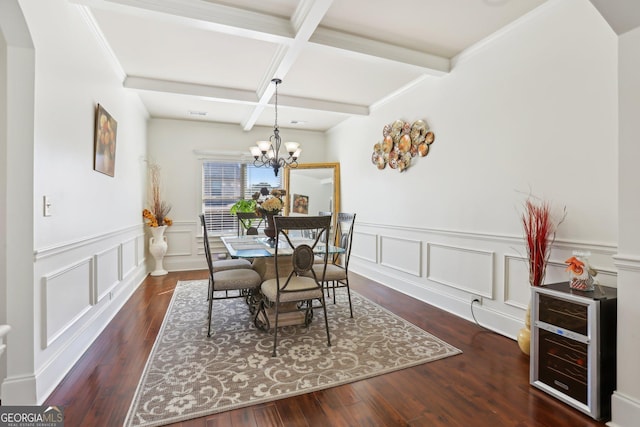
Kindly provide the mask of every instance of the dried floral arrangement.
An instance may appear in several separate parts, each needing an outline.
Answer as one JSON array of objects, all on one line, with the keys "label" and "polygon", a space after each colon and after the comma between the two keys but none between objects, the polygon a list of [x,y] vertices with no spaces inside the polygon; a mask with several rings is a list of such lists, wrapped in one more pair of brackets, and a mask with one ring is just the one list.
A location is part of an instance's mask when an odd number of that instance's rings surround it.
[{"label": "dried floral arrangement", "polygon": [[158,164],[150,162],[148,167],[150,191],[150,209],[143,209],[143,217],[146,221],[146,225],[151,227],[170,226],[174,223],[167,215],[171,209],[171,205],[161,199],[161,183],[160,168]]},{"label": "dried floral arrangement", "polygon": [[566,207],[563,211],[562,217],[555,222],[551,213],[551,207],[548,202],[530,197],[525,201],[525,210],[521,217],[524,230],[525,243],[528,257],[529,277],[530,286],[539,286],[543,284],[544,278],[552,244],[555,240],[555,234],[558,227],[564,220],[566,216]]}]

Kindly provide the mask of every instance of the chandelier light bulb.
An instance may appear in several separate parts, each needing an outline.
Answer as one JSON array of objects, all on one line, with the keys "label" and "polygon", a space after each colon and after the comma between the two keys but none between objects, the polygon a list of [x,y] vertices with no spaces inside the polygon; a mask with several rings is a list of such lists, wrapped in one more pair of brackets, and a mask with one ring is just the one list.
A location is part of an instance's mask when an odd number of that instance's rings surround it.
[{"label": "chandelier light bulb", "polygon": [[253,146],[249,148],[252,155],[256,160],[262,155],[262,153],[259,147],[255,146]]},{"label": "chandelier light bulb", "polygon": [[288,152],[291,157],[295,151],[299,148],[300,144],[297,142],[285,142],[286,151]]},{"label": "chandelier light bulb", "polygon": [[257,145],[262,153],[262,154],[266,154],[269,150],[270,152],[271,145],[272,145],[270,141],[259,141],[258,140]]}]

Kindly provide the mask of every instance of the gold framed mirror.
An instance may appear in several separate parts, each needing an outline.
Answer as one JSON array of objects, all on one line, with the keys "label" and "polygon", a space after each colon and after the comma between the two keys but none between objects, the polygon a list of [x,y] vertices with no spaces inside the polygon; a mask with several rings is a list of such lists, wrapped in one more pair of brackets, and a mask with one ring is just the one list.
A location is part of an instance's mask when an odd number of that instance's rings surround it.
[{"label": "gold framed mirror", "polygon": [[317,215],[321,212],[332,212],[334,220],[337,217],[336,213],[340,211],[340,163],[300,163],[296,168],[284,167],[284,187],[286,191],[284,215]]}]

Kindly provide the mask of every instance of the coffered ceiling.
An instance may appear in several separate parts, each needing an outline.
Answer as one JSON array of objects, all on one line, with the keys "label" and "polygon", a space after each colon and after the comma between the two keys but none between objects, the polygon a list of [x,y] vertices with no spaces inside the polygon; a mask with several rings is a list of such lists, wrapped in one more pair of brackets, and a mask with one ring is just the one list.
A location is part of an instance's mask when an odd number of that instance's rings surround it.
[{"label": "coffered ceiling", "polygon": [[103,43],[124,86],[137,92],[152,117],[184,119],[233,123],[248,131],[255,125],[273,126],[274,116],[272,79],[277,77],[283,81],[278,90],[278,124],[283,127],[324,131],[353,115],[367,115],[372,107],[391,98],[420,79],[441,77],[451,70],[451,58],[538,7],[547,0],[196,0],[68,0],[78,6]]}]

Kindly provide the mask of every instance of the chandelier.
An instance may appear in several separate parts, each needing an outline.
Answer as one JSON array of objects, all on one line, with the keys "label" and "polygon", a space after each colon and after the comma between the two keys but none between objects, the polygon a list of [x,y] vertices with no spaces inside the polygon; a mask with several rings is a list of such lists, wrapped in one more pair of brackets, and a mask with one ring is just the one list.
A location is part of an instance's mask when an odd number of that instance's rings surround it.
[{"label": "chandelier", "polygon": [[281,79],[275,78],[270,81],[275,84],[275,120],[273,133],[268,141],[258,141],[256,146],[250,147],[250,151],[254,158],[253,166],[260,167],[272,167],[277,177],[279,169],[285,166],[295,167],[298,165],[297,160],[301,152],[300,144],[296,142],[284,142],[285,148],[289,156],[286,158],[280,157],[279,153],[282,142],[279,134],[279,130],[277,121],[278,113],[278,85],[282,83]]}]

